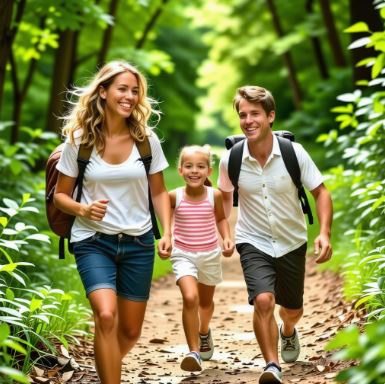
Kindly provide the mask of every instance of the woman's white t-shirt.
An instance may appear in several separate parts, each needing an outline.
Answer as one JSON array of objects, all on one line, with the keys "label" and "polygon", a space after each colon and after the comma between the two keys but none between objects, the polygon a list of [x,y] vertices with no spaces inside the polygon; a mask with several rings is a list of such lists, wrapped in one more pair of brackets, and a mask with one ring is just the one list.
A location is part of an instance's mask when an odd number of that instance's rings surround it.
[{"label": "woman's white t-shirt", "polygon": [[[133,236],[138,236],[149,231],[152,227],[151,218],[149,210],[148,185],[146,173],[137,148],[134,143],[133,150],[125,161],[119,164],[110,164],[103,160],[94,148],[85,172],[81,203],[89,204],[96,200],[109,199],[106,214],[101,222],[77,216],[72,227],[71,242],[77,242],[92,236],[96,232],[111,234],[123,233]],[[77,157],[79,145],[73,145],[67,140],[57,167],[60,172],[75,179],[78,175]],[[160,142],[154,131],[149,137],[152,153],[152,160],[149,173],[154,174],[163,170],[169,166],[162,150]]]}]

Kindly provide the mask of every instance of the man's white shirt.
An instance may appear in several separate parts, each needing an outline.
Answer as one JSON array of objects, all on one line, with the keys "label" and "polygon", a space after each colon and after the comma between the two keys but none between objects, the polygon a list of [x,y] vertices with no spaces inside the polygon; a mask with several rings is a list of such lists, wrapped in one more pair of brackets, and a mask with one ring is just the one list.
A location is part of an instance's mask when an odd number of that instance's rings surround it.
[{"label": "man's white shirt", "polygon": [[[235,230],[235,244],[248,243],[273,257],[280,257],[297,248],[307,241],[307,230],[304,215],[298,197],[298,191],[291,178],[284,164],[277,137],[273,134],[273,146],[272,151],[265,165],[261,167],[258,161],[250,155],[246,139],[244,143],[241,170],[238,183],[239,205],[238,218]],[[294,148],[301,171],[301,182],[307,190],[311,191],[323,183],[324,178],[309,155],[299,143],[293,143]],[[227,151],[220,161],[219,171],[218,186],[223,192],[232,192],[234,188],[228,175],[228,164],[230,151]]]}]

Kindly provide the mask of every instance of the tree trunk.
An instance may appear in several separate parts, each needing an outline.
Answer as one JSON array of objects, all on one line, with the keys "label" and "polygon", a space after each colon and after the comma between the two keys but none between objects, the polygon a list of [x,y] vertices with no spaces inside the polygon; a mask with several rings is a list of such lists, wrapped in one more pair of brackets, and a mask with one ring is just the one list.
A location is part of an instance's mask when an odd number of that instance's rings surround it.
[{"label": "tree trunk", "polygon": [[[105,64],[106,59],[112,37],[113,25],[108,25],[104,32],[101,47],[98,54],[97,61],[97,67],[100,67]],[[108,14],[114,17],[115,17],[118,4],[119,0],[111,0],[109,5],[109,9]]]},{"label": "tree trunk", "polygon": [[158,7],[152,15],[148,22],[147,23],[142,34],[140,38],[135,45],[135,49],[139,49],[143,48],[149,34],[154,27],[156,22],[164,10],[165,7],[168,1],[169,0],[162,0],[161,4]]},{"label": "tree trunk", "polygon": [[75,31],[69,30],[60,32],[59,42],[59,46],[55,53],[54,69],[52,79],[49,104],[45,130],[59,133],[61,126],[60,120],[57,118],[64,113],[65,99],[65,95],[67,88],[71,71],[72,57],[74,41]]},{"label": "tree trunk", "polygon": [[[351,19],[351,25],[357,22],[362,21],[366,23],[371,31],[383,31],[383,26],[378,11],[374,8],[373,3],[360,0],[350,0],[349,2]],[[365,58],[378,56],[378,53],[372,48],[368,48],[362,47],[360,48],[352,49],[351,53],[353,69],[353,78],[354,84],[360,80],[371,80],[371,68],[363,67],[356,67],[357,63]],[[367,37],[368,33],[355,33],[351,35],[353,41],[363,37]]]},{"label": "tree trunk", "polygon": [[[301,110],[302,98],[302,94],[300,86],[297,77],[293,61],[290,52],[283,53],[283,58],[285,65],[288,70],[289,76],[289,82],[292,89],[293,94],[294,98],[294,103],[297,110]],[[281,26],[280,19],[273,0],[266,0],[269,9],[272,16],[274,28],[279,38],[284,36],[283,30]]]},{"label": "tree trunk", "polygon": [[[311,41],[313,48],[314,53],[316,62],[318,67],[318,69],[322,79],[328,79],[329,75],[327,66],[322,49],[322,47],[320,39],[316,36],[311,36]],[[307,13],[310,15],[314,14],[313,13],[313,1],[315,0],[307,0],[305,5]]]},{"label": "tree trunk", "polygon": [[[327,32],[329,42],[332,52],[333,56],[336,66],[341,67],[346,67],[346,62],[343,51],[335,24],[332,12],[330,6],[329,0],[320,0],[321,10],[324,22]],[[358,0],[364,3],[366,1]]]},{"label": "tree trunk", "polygon": [[21,20],[25,8],[26,0],[21,0],[17,3],[16,14],[14,22],[14,27],[11,28],[12,20],[13,7],[16,1],[13,0],[2,0],[0,3],[0,73],[0,111],[1,111],[4,88],[6,72],[6,66],[11,54],[12,45],[18,29],[18,26]]}]

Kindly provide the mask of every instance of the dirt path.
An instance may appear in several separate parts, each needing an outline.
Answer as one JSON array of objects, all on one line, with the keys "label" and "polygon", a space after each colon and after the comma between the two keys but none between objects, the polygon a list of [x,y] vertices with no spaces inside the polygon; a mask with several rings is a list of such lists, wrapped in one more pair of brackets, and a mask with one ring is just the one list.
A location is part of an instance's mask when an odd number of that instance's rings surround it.
[{"label": "dirt path", "polygon": [[[181,358],[187,351],[181,320],[182,299],[172,274],[153,283],[150,300],[148,304],[142,335],[137,345],[124,360],[122,383],[139,384],[149,384],[153,383],[168,384],[188,383],[205,384],[256,383],[264,364],[252,327],[252,307],[247,304],[247,293],[243,277],[238,254],[234,254],[230,259],[223,258],[224,281],[216,287],[215,300],[216,307],[211,325],[215,346],[215,350],[212,360],[204,363],[204,370],[198,374],[192,374],[181,370],[179,366]],[[331,273],[317,271],[313,258],[308,257],[305,285],[305,313],[298,326],[302,348],[299,360],[295,363],[282,364],[284,375],[284,383],[333,383],[336,374],[343,366],[331,361],[330,354],[323,350],[325,343],[342,327],[353,321],[357,321],[350,307],[341,301],[341,281]],[[92,358],[92,342],[88,343],[70,352],[80,366],[67,379],[66,383],[97,383]],[[64,382],[63,377],[56,376],[50,383]]]},{"label": "dirt path", "polygon": [[[247,293],[243,278],[238,255],[234,255],[231,259],[223,259],[224,281],[217,287],[215,297],[216,308],[211,325],[215,346],[215,350],[212,360],[204,363],[204,370],[197,375],[182,371],[179,366],[181,356],[187,352],[181,321],[181,313],[182,303],[179,291],[175,284],[173,275],[166,277],[154,283],[148,308],[141,340],[125,360],[122,379],[122,383],[152,383],[173,384],[186,382],[199,384],[256,383],[264,364],[252,328],[252,307],[247,304]],[[330,355],[323,351],[323,347],[341,324],[349,319],[351,312],[346,312],[340,300],[340,281],[330,273],[316,272],[313,262],[309,257],[306,277],[305,314],[299,325],[302,349],[299,360],[294,364],[282,364],[285,383],[332,383],[338,367],[330,360]]]}]

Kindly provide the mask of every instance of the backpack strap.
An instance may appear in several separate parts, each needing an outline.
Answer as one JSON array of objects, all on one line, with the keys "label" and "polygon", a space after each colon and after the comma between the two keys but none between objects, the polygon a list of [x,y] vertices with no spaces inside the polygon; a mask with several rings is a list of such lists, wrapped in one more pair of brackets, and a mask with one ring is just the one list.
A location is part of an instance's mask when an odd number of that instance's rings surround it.
[{"label": "backpack strap", "polygon": [[308,215],[309,224],[313,224],[313,217],[306,193],[303,186],[301,182],[301,173],[298,161],[292,142],[288,139],[283,137],[277,136],[278,141],[285,166],[293,182],[298,190],[298,195],[301,205],[303,213]]},{"label": "backpack strap", "polygon": [[236,207],[238,206],[238,183],[240,172],[242,161],[243,149],[244,143],[244,139],[235,143],[231,149],[230,152],[228,164],[228,174],[231,181],[234,187],[233,196],[233,206]]},{"label": "backpack strap", "polygon": [[[75,185],[77,188],[76,201],[80,203],[82,193],[84,176],[86,168],[89,163],[89,160],[94,146],[86,146],[86,144],[80,144],[78,152],[77,160],[78,168],[78,176]],[[65,238],[61,237],[59,241],[59,259],[65,259]],[[73,253],[73,247],[68,238],[68,248],[71,253]],[[75,217],[74,216],[71,226],[72,227]],[[71,232],[71,228],[70,230],[69,234]]]},{"label": "backpack strap", "polygon": [[[148,136],[145,136],[144,141],[136,141],[136,145],[138,149],[140,155],[140,159],[143,163],[146,173],[148,179],[152,158],[151,146],[149,142]],[[153,226],[154,235],[156,239],[160,239],[161,237],[157,222],[152,200],[151,197],[151,192],[149,182],[148,184],[149,209],[150,210],[152,226]]]}]

